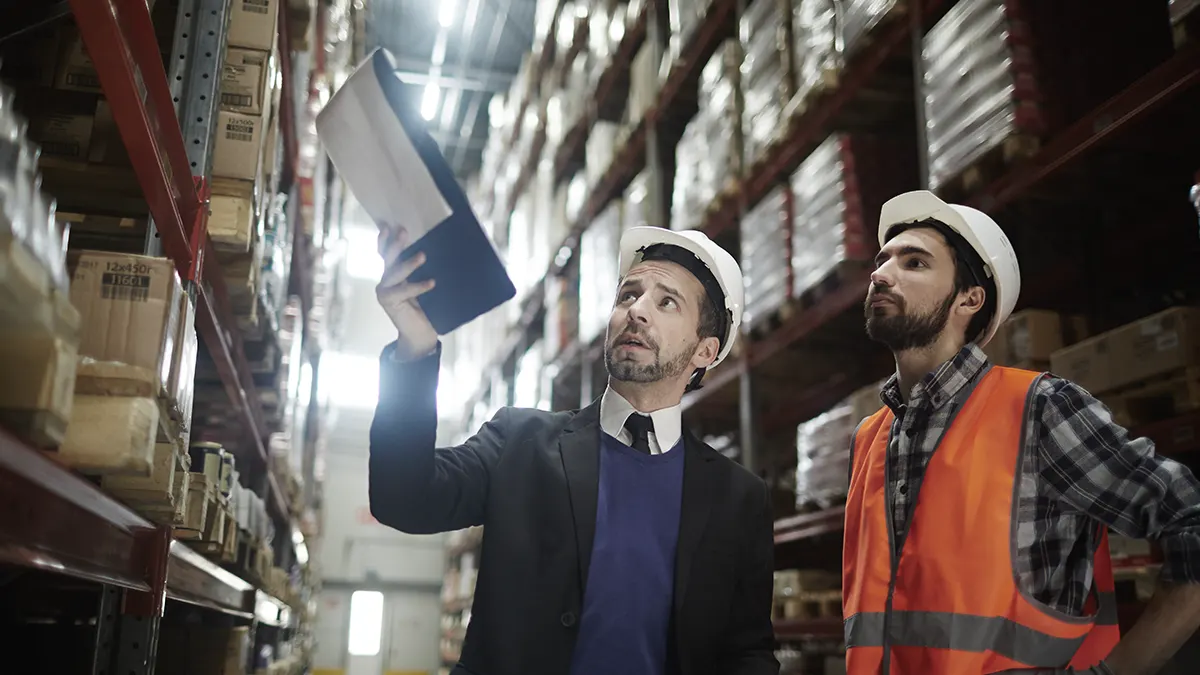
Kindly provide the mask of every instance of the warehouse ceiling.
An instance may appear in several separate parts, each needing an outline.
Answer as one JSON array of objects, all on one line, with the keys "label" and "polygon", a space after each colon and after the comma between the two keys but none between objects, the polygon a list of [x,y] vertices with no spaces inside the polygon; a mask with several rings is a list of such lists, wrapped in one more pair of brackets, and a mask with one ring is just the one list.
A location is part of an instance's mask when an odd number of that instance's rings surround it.
[{"label": "warehouse ceiling", "polygon": [[488,105],[493,96],[507,91],[525,55],[531,49],[536,0],[370,0],[367,41],[369,50],[381,45],[395,56],[406,96],[425,115],[431,133],[461,180],[477,172],[481,161],[481,152],[488,133]]}]

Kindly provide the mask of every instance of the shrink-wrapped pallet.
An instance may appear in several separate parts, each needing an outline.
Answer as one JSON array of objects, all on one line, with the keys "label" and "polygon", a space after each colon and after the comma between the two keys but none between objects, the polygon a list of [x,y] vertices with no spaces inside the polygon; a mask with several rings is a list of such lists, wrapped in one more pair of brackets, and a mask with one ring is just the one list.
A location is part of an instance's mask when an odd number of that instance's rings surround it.
[{"label": "shrink-wrapped pallet", "polygon": [[619,241],[622,230],[622,200],[615,200],[599,215],[581,235],[579,256],[579,340],[586,344],[605,332],[619,279],[618,270]]},{"label": "shrink-wrapped pallet", "polygon": [[750,328],[756,327],[780,307],[789,298],[788,279],[789,271],[787,219],[787,204],[788,198],[786,185],[777,188],[745,215],[741,222],[741,262],[745,292],[743,323]]},{"label": "shrink-wrapped pallet", "polygon": [[797,437],[796,502],[798,506],[815,505],[826,508],[844,498],[848,485],[850,446],[856,420],[852,420],[851,407],[843,403],[798,426]]},{"label": "shrink-wrapped pallet", "polygon": [[784,106],[793,94],[794,86],[788,79],[785,57],[790,48],[787,44],[787,26],[790,18],[777,0],[752,0],[739,22],[739,37],[743,53],[741,80],[744,99],[744,112],[745,154],[748,166],[760,159],[765,149],[778,132]]},{"label": "shrink-wrapped pallet", "polygon": [[952,180],[985,156],[1003,146],[1002,152],[1011,155],[1043,133],[1045,127],[1028,28],[1017,3],[1010,0],[964,0],[955,5],[926,35],[923,42],[924,78],[922,85],[926,122],[930,186],[936,189]]}]

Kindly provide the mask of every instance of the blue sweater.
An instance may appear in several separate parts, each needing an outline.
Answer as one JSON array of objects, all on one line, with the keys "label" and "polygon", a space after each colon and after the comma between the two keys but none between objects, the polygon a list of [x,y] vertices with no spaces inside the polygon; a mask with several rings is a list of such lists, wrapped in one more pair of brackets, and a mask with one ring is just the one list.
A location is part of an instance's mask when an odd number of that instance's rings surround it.
[{"label": "blue sweater", "polygon": [[682,440],[668,452],[658,455],[644,455],[601,432],[601,443],[596,528],[577,642],[570,675],[666,675],[673,596],[674,567],[680,517],[684,461]]}]

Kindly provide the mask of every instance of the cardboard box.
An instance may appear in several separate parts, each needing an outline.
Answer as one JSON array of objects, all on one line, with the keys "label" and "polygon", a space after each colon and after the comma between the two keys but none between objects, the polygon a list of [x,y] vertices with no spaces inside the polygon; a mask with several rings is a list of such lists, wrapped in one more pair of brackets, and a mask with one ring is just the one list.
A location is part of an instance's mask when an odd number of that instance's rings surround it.
[{"label": "cardboard box", "polygon": [[115,166],[130,166],[130,161],[124,141],[121,136],[112,114],[111,108],[106,99],[101,98],[96,104],[91,142],[89,146],[88,161],[95,164]]},{"label": "cardboard box", "polygon": [[156,402],[149,398],[109,396],[76,395],[66,436],[59,450],[59,456],[71,466],[83,472],[105,475],[123,475],[149,477],[152,471],[155,443],[158,429],[159,411]]},{"label": "cardboard box", "polygon": [[258,216],[256,205],[258,201],[258,187],[254,181],[214,179],[212,183],[212,191],[208,224],[208,232],[214,243],[221,250],[236,253],[248,252],[256,230],[255,226]]},{"label": "cardboard box", "polygon": [[0,331],[0,370],[3,374],[4,386],[0,388],[0,417],[12,429],[30,433],[30,441],[42,447],[55,447],[63,440],[72,411],[75,378],[76,346],[71,342],[52,335],[32,333],[11,333]]},{"label": "cardboard box", "polygon": [[229,46],[266,51],[270,51],[275,44],[278,26],[277,16],[280,0],[232,0],[231,15],[229,21],[228,42]]},{"label": "cardboard box", "polygon": [[1086,318],[1078,316],[1064,316],[1057,312],[1039,309],[1029,309],[1013,314],[998,329],[996,334],[984,349],[990,361],[996,365],[1035,370],[1044,370],[1049,367],[1050,355],[1068,345],[1074,344],[1088,337]]},{"label": "cardboard box", "polygon": [[862,388],[850,395],[845,402],[850,408],[850,418],[854,427],[858,427],[862,420],[878,412],[883,406],[880,394],[883,385],[887,379]]},{"label": "cardboard box", "polygon": [[1053,353],[1050,359],[1051,371],[1056,375],[1071,381],[1093,394],[1098,394],[1111,390],[1114,385],[1113,363],[1111,341],[1108,334],[1102,334]]},{"label": "cardboard box", "polygon": [[92,94],[42,89],[18,92],[18,108],[29,119],[28,138],[40,146],[43,155],[64,157],[86,160],[89,154],[98,102],[98,97]]},{"label": "cardboard box", "polygon": [[79,354],[100,361],[113,361],[144,370],[156,378],[160,393],[167,394],[179,320],[181,285],[173,263],[168,259],[84,250],[80,255],[72,278],[71,301],[82,316],[82,335]]},{"label": "cardboard box", "polygon": [[226,52],[220,89],[220,101],[221,109],[251,115],[258,115],[264,113],[264,104],[270,93],[268,89],[271,56],[271,52],[236,48],[228,48]]},{"label": "cardboard box", "polygon": [[94,93],[102,93],[102,88],[94,64],[89,56],[77,27],[73,24],[63,26],[59,42],[59,56],[54,83],[56,88],[65,90]]},{"label": "cardboard box", "polygon": [[1116,329],[1109,333],[1112,347],[1114,387],[1123,387],[1143,380],[1200,365],[1200,308],[1186,307],[1175,307]]},{"label": "cardboard box", "polygon": [[247,115],[223,110],[219,113],[216,143],[213,160],[213,177],[253,181],[258,177],[260,158],[264,140],[265,122],[261,115]]}]

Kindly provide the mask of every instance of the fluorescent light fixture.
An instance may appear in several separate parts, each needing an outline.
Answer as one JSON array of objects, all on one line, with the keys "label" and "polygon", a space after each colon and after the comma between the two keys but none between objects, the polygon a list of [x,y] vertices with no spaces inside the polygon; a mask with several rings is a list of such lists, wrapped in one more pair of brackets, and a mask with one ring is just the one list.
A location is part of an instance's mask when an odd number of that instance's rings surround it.
[{"label": "fluorescent light fixture", "polygon": [[456,2],[453,0],[439,0],[438,7],[438,21],[440,26],[444,28],[451,28],[454,22],[456,9]]},{"label": "fluorescent light fixture", "polygon": [[380,653],[384,603],[383,593],[376,591],[355,591],[351,597],[348,652],[353,656],[376,656]]},{"label": "fluorescent light fixture", "polygon": [[439,104],[440,94],[439,88],[434,81],[430,81],[425,87],[421,103],[421,115],[427,121],[431,121],[437,114]]}]

